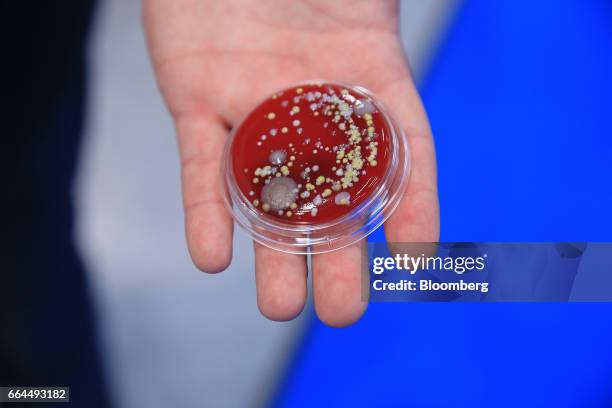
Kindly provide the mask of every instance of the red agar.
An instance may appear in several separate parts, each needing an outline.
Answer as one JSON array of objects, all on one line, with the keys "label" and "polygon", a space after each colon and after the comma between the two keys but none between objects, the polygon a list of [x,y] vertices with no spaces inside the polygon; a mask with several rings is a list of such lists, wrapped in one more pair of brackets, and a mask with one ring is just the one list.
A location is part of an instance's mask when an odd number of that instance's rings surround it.
[{"label": "red agar", "polygon": [[387,170],[391,154],[389,125],[370,97],[355,89],[332,84],[323,83],[303,85],[279,92],[263,102],[245,119],[237,130],[231,149],[233,171],[239,190],[261,215],[296,224],[328,222],[349,213],[358,207],[377,189]]}]

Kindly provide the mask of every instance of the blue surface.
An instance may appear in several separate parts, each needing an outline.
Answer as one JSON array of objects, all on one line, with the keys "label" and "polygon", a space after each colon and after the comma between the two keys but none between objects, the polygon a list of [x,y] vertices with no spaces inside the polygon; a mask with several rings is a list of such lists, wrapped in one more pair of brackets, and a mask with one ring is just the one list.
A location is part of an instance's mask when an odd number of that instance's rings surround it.
[{"label": "blue surface", "polygon": [[[582,1],[466,0],[421,90],[435,134],[438,152],[443,241],[611,240],[612,234],[612,80],[612,2],[603,0]],[[484,407],[612,407],[612,304],[454,304],[372,303],[365,317],[350,329],[334,330],[314,321],[286,378],[276,403],[279,407],[344,406]]]}]

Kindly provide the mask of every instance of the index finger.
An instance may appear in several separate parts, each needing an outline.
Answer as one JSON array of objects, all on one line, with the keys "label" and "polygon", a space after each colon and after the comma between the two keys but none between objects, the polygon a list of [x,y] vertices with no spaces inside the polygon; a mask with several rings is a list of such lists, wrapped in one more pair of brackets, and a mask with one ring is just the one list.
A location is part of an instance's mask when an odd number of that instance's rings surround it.
[{"label": "index finger", "polygon": [[409,74],[405,78],[387,87],[379,95],[385,103],[391,110],[408,137],[410,147],[411,173],[406,191],[398,207],[387,222],[386,234],[389,242],[437,242],[439,238],[439,208],[437,188],[436,160],[433,139],[428,120],[420,99]]}]

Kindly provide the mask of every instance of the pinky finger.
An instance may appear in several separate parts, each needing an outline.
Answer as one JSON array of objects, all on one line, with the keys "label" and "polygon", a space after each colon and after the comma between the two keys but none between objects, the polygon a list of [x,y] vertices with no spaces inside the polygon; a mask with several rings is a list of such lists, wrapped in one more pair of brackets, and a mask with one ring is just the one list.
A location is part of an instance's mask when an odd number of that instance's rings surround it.
[{"label": "pinky finger", "polygon": [[232,245],[233,223],[230,215],[223,201],[220,172],[220,162],[227,131],[221,122],[208,117],[187,117],[177,121],[182,167],[182,183],[186,233],[189,251],[195,265],[204,272],[219,272],[227,268],[232,258]]}]

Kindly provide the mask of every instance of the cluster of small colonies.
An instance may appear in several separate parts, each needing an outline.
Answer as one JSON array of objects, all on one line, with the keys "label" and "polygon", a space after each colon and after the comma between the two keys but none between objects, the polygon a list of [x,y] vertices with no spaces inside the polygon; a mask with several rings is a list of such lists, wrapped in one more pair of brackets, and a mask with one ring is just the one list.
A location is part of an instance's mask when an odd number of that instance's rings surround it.
[{"label": "cluster of small colonies", "polygon": [[390,158],[389,125],[370,98],[356,89],[343,87],[333,84],[322,83],[304,85],[279,92],[261,104],[245,119],[236,132],[231,149],[233,171],[239,188],[247,199],[262,216],[270,216],[292,223],[318,223],[327,222],[347,214],[366,200],[377,188],[385,174]]}]

